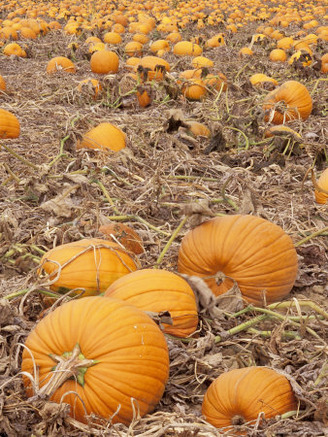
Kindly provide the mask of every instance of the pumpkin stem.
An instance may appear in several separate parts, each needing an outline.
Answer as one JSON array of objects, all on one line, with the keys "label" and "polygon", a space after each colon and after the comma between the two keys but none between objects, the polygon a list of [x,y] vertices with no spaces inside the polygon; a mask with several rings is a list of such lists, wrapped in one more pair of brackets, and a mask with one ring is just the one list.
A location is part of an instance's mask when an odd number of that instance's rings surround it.
[{"label": "pumpkin stem", "polygon": [[58,363],[53,368],[53,374],[47,383],[41,387],[37,394],[39,396],[51,397],[54,392],[64,383],[69,379],[75,379],[82,387],[85,383],[84,378],[88,368],[98,363],[96,360],[90,360],[85,358],[81,351],[79,344],[77,343],[71,352],[64,352],[61,356],[53,354],[49,354],[51,358]]},{"label": "pumpkin stem", "polygon": [[245,424],[246,422],[244,417],[240,415],[236,414],[238,415],[233,416],[231,420],[232,425],[236,426],[240,425],[238,426]]}]

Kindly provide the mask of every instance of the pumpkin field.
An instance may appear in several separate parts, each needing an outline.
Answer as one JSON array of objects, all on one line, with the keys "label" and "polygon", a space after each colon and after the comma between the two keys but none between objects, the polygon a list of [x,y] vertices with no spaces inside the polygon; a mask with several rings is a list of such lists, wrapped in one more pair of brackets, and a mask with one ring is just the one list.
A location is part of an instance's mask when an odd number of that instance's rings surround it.
[{"label": "pumpkin field", "polygon": [[253,436],[258,437],[328,437],[328,0],[229,0],[80,0],[0,0],[0,437],[64,436],[169,437]]}]

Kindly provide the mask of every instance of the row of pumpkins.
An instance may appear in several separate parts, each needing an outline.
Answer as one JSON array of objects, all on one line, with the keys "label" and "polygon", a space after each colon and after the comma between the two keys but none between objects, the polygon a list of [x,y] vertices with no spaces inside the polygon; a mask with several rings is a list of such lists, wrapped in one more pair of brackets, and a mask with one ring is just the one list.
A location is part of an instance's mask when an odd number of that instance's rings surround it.
[{"label": "row of pumpkins", "polygon": [[[71,406],[70,414],[79,421],[88,422],[88,415],[97,415],[114,423],[119,422],[129,425],[134,418],[152,412],[162,397],[169,377],[169,355],[165,334],[187,338],[197,332],[198,310],[195,295],[186,278],[193,275],[202,278],[215,295],[221,295],[237,283],[245,302],[260,305],[279,301],[288,295],[293,286],[298,271],[297,256],[292,240],[280,226],[256,216],[246,215],[228,215],[209,220],[187,232],[181,243],[178,256],[178,273],[160,269],[141,269],[138,256],[144,249],[139,235],[131,227],[121,224],[103,226],[100,230],[107,239],[85,239],[57,246],[43,256],[38,271],[44,287],[60,294],[67,293],[75,297],[44,316],[26,339],[22,360],[22,374],[28,396],[47,395],[54,402],[66,402]],[[296,409],[297,401],[289,380],[282,374],[268,367],[251,367],[227,371],[214,380],[205,393],[201,412],[209,423],[219,428],[255,421],[261,411],[268,418]],[[149,315],[162,314],[166,317],[157,325]]]}]

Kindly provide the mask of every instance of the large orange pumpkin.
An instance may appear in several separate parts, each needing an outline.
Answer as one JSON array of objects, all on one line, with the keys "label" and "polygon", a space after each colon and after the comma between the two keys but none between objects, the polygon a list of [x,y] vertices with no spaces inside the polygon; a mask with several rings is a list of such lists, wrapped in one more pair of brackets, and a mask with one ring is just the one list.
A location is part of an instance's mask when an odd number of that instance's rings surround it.
[{"label": "large orange pumpkin", "polygon": [[119,223],[110,223],[99,227],[99,231],[105,235],[107,239],[112,240],[120,243],[123,247],[132,252],[136,254],[140,254],[144,252],[143,243],[141,238],[137,232],[126,224],[117,222]]},{"label": "large orange pumpkin", "polygon": [[[42,319],[28,337],[26,341],[22,359],[22,371],[37,377],[42,391],[49,395],[51,400],[58,403],[63,402],[70,404],[70,415],[81,422],[87,422],[86,415],[95,414],[107,420],[129,424],[138,413],[142,416],[153,411],[163,394],[168,377],[169,367],[168,351],[164,335],[150,317],[140,310],[120,300],[95,296],[67,302]],[[24,374],[23,378],[28,396],[35,394],[30,381]],[[52,379],[55,391],[49,393],[50,387],[45,385]]]},{"label": "large orange pumpkin", "polygon": [[57,72],[76,73],[76,68],[74,64],[69,58],[62,56],[58,56],[53,58],[48,62],[46,69],[47,74],[52,74]]},{"label": "large orange pumpkin", "polygon": [[90,66],[93,73],[100,74],[117,73],[119,68],[119,59],[118,55],[114,52],[110,50],[103,50],[97,51],[92,54],[90,61]]},{"label": "large orange pumpkin", "polygon": [[105,291],[111,283],[123,276],[139,268],[137,262],[121,247],[117,244],[110,241],[99,239],[84,239],[74,242],[61,245],[54,248],[47,252],[42,258],[40,262],[39,275],[45,273],[49,275],[49,280],[54,281],[50,286],[51,290],[62,293],[79,288],[78,294],[84,289],[83,297],[90,295],[95,295]]},{"label": "large orange pumpkin", "polygon": [[186,337],[195,332],[198,322],[198,317],[197,306],[194,293],[188,283],[184,279],[172,272],[158,269],[141,269],[126,275],[113,283],[105,292],[105,296],[121,299],[145,311],[156,312],[156,313],[169,311],[173,324],[163,323],[163,329],[165,333],[171,334],[180,337]]},{"label": "large orange pumpkin", "polygon": [[[272,369],[265,367],[246,367],[248,368],[235,369],[222,374],[212,382],[205,394],[202,406],[202,413],[208,422],[218,428],[224,428],[233,429],[233,425],[241,425],[247,422],[255,423],[260,413],[264,413],[266,419],[297,409],[297,402],[290,384],[286,377]],[[233,435],[241,435],[246,434],[242,431],[238,432],[238,429],[234,429]]]},{"label": "large orange pumpkin", "polygon": [[245,300],[259,305],[278,301],[287,296],[294,284],[298,270],[297,255],[292,240],[281,227],[262,218],[249,215],[231,215],[215,218],[201,224],[187,233],[182,240],[178,257],[178,271],[185,274],[198,276],[203,278],[216,296],[224,293],[232,287],[234,281],[236,281]]},{"label": "large orange pumpkin", "polygon": [[291,80],[284,83],[269,93],[264,100],[263,104],[263,108],[265,112],[265,121],[271,121],[275,124],[281,124],[297,119],[307,120],[312,110],[312,99],[306,87],[301,83],[295,80]]}]

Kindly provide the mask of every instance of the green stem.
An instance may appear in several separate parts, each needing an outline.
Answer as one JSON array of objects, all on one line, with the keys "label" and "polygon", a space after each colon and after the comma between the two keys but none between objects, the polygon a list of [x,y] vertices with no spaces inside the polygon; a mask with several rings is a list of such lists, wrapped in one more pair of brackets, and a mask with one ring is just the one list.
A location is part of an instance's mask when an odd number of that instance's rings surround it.
[{"label": "green stem", "polygon": [[244,150],[248,150],[249,148],[249,142],[248,138],[244,132],[237,128],[230,126],[225,126],[226,129],[230,129],[238,132],[244,137],[245,141],[245,145]]},{"label": "green stem", "polygon": [[[247,330],[254,325],[266,319],[267,315],[266,314],[262,314],[234,327],[227,331],[228,335],[233,335],[245,330]],[[220,341],[225,340],[219,335],[214,338],[215,343],[222,342]]]},{"label": "green stem", "polygon": [[65,155],[63,152],[65,142],[70,138],[70,135],[67,135],[61,140],[60,145],[60,150],[58,154],[48,165],[50,167],[52,167],[61,157]]},{"label": "green stem", "polygon": [[313,238],[322,234],[328,231],[328,226],[327,226],[311,234],[295,243],[295,247],[296,247],[300,246]]},{"label": "green stem", "polygon": [[[4,296],[4,299],[9,300],[25,295],[29,292],[33,290],[32,289],[23,289]],[[36,291],[40,293],[50,297],[57,298],[59,297],[58,294],[45,290],[36,289],[32,291]]]},{"label": "green stem", "polygon": [[142,218],[138,216],[134,215],[119,215],[115,216],[108,216],[107,218],[112,221],[133,221],[133,220],[144,224],[149,228],[163,235],[170,237],[171,235],[169,232],[163,231],[160,229],[151,224]]},{"label": "green stem", "polygon": [[4,149],[26,165],[32,168],[37,171],[39,171],[39,167],[21,156],[8,146],[4,144],[2,144],[1,143],[0,148],[3,147]]},{"label": "green stem", "polygon": [[95,183],[99,186],[108,202],[112,207],[115,213],[119,215],[120,213],[116,206],[115,205],[107,190],[103,184],[99,181],[95,181]]},{"label": "green stem", "polygon": [[158,267],[162,261],[166,253],[183,226],[184,226],[188,219],[188,218],[186,215],[182,220],[178,226],[172,234],[161,253],[160,254],[156,262],[154,267],[157,268],[159,268]]}]

